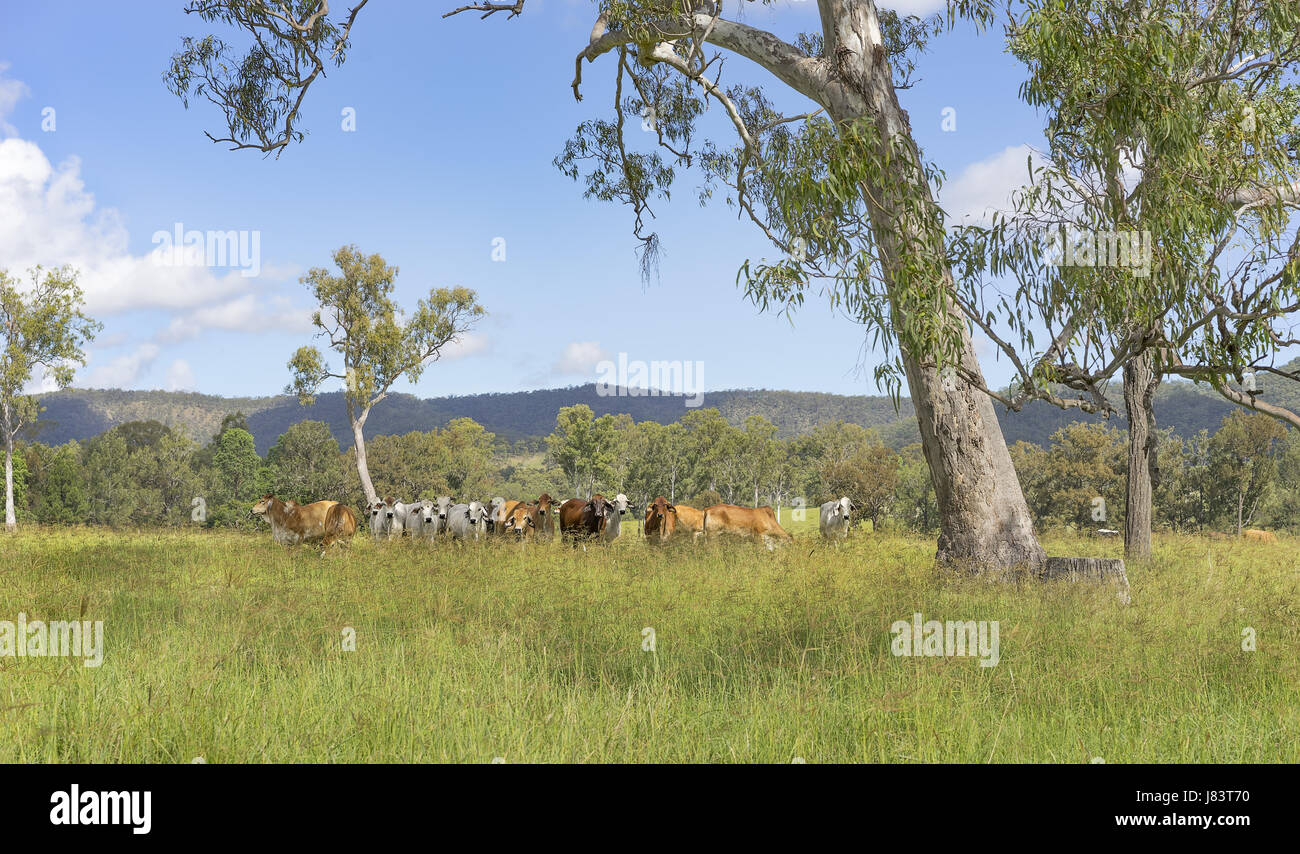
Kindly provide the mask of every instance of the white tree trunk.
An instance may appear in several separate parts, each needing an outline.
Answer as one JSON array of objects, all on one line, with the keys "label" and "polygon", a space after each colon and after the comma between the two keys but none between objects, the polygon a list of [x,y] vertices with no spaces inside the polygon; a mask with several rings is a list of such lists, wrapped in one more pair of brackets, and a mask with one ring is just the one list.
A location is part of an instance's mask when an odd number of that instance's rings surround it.
[{"label": "white tree trunk", "polygon": [[357,470],[366,499],[368,505],[373,505],[377,500],[377,495],[372,483],[368,468],[363,428],[365,420],[365,414],[360,418],[350,417],[353,436]]},{"label": "white tree trunk", "polygon": [[[1032,521],[990,398],[963,379],[945,386],[932,362],[924,365],[904,349],[902,359],[942,519],[937,555],[940,561],[960,564],[974,571],[1012,569],[1042,570],[1046,556],[1034,534]],[[869,117],[879,133],[877,163],[882,170],[880,185],[862,188],[886,284],[894,306],[909,283],[892,262],[902,255],[899,233],[910,229],[915,240],[925,240],[908,221],[901,193],[912,194],[932,205],[930,187],[894,148],[902,145],[920,163],[907,115],[899,106],[873,0],[819,0],[827,60],[832,62],[841,87],[823,101],[837,122]],[[960,336],[957,359],[963,371],[984,383],[967,328],[950,302],[946,309]],[[944,284],[951,285],[951,270],[943,268]]]}]

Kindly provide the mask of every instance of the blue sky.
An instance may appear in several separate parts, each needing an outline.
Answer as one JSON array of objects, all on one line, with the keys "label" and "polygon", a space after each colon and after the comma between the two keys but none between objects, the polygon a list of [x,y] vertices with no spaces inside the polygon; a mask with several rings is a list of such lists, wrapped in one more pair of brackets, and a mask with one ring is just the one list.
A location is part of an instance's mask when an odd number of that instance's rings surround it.
[{"label": "blue sky", "polygon": [[[308,138],[275,161],[210,143],[202,132],[221,130],[217,109],[201,102],[185,110],[161,79],[182,35],[201,35],[207,28],[176,0],[129,5],[53,1],[7,7],[0,49],[0,264],[17,274],[33,263],[72,263],[81,268],[91,313],[105,325],[75,386],[183,389],[226,395],[277,394],[289,378],[285,363],[296,347],[311,341],[310,300],[297,278],[349,242],[400,267],[397,295],[408,306],[432,287],[462,285],[475,289],[490,316],[411,390],[422,397],[551,387],[595,381],[600,358],[702,361],[705,390],[746,387],[875,394],[865,330],[812,298],[792,319],[759,312],[743,298],[734,278],[742,261],[777,255],[755,229],[720,202],[701,209],[696,175],[683,176],[671,201],[654,205],[664,249],[659,280],[642,285],[628,209],[588,200],[551,163],[580,120],[609,115],[614,57],[584,67],[584,101],[571,97],[572,60],[590,32],[595,6],[585,0],[531,0],[521,18],[440,17],[453,3],[376,0],[360,13],[348,62],[313,87],[303,110]],[[1041,119],[1016,98],[1023,71],[1004,51],[1000,28],[979,35],[962,28],[939,38],[920,60],[917,86],[900,94],[924,153],[948,174],[943,203],[954,212],[999,202],[1024,173],[1025,146],[1041,140]],[[206,267],[160,267],[150,259],[156,231],[172,232],[177,222],[185,229],[258,232],[261,274]],[[806,1],[745,8],[743,20],[785,36],[816,28],[816,5]],[[723,80],[764,85],[780,105],[801,110],[806,104],[745,59],[730,57]],[[1005,365],[984,357],[985,372],[998,384],[1010,377]],[[905,0],[903,11],[933,12],[935,0]],[[721,143],[733,141],[714,114],[707,125]],[[940,130],[944,107],[955,109],[956,131]],[[505,262],[492,261],[495,238],[505,239]],[[356,131],[342,130],[344,109],[355,110]]]}]

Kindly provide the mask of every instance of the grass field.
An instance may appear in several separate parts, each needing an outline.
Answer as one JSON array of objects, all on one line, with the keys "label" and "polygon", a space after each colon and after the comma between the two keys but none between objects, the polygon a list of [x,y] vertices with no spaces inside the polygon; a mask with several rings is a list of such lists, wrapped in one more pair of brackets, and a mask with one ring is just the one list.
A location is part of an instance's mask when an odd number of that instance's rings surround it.
[{"label": "grass field", "polygon": [[[322,558],[315,550],[274,546],[269,537],[195,530],[142,532],[32,528],[0,539],[0,620],[104,620],[104,662],[94,669],[77,658],[0,658],[0,762],[316,762],[337,761],[570,762],[879,762],[1300,761],[1300,542],[1262,545],[1158,535],[1154,561],[1129,568],[1133,603],[1124,607],[1110,587],[1061,583],[992,584],[942,573],[932,565],[933,541],[860,531],[841,547],[820,544],[811,525],[797,526],[795,544],[773,553],[743,544],[650,550],[629,524],[620,543],[576,552],[562,546],[373,544],[360,535],[347,552]],[[889,625],[916,612],[928,619],[1000,621],[1000,663],[982,668],[975,658],[895,657]],[[1050,554],[1117,555],[1117,543],[1047,537]],[[1257,652],[1241,649],[1245,627],[1255,629]],[[642,651],[645,627],[655,631],[655,652]],[[355,652],[342,649],[347,628],[355,630]]]}]

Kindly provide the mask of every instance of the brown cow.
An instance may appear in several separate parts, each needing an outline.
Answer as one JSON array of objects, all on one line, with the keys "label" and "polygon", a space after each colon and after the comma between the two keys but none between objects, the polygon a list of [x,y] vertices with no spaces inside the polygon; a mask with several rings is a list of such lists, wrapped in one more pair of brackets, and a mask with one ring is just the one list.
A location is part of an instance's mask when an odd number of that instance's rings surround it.
[{"label": "brown cow", "polygon": [[1245,529],[1242,534],[1243,538],[1249,541],[1274,544],[1278,543],[1278,539],[1273,532],[1257,529]]},{"label": "brown cow", "polygon": [[555,532],[555,517],[557,513],[559,503],[545,492],[538,499],[536,503],[537,511],[536,528],[539,539],[551,539]]},{"label": "brown cow", "polygon": [[658,496],[647,508],[643,526],[644,535],[650,543],[663,543],[672,538],[675,533],[677,524],[677,508],[662,496]]},{"label": "brown cow", "polygon": [[675,504],[677,520],[676,524],[678,532],[690,531],[694,534],[694,539],[698,539],[704,532],[704,511],[679,503]]},{"label": "brown cow", "polygon": [[504,529],[506,533],[514,536],[518,539],[526,539],[534,536],[538,528],[539,506],[531,504],[518,504],[506,519]]},{"label": "brown cow", "polygon": [[774,548],[771,538],[787,542],[792,540],[791,535],[780,527],[770,506],[753,508],[724,504],[710,506],[704,512],[704,528],[706,535],[723,534],[752,537],[759,539],[770,549]]},{"label": "brown cow", "polygon": [[575,549],[580,539],[591,539],[599,536],[608,513],[617,512],[612,503],[600,496],[587,500],[575,498],[563,502],[558,509],[559,525],[562,539],[570,539]]},{"label": "brown cow", "polygon": [[325,500],[306,505],[289,504],[267,494],[252,507],[251,514],[261,516],[271,524],[274,542],[293,544],[321,540],[326,547],[341,538],[353,536],[357,529],[356,515],[351,508],[336,501]]}]

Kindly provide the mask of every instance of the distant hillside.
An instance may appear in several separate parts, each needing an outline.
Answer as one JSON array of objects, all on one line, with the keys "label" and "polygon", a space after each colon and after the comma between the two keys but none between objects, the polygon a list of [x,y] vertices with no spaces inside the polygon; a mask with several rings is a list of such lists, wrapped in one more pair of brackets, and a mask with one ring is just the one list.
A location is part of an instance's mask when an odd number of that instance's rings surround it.
[{"label": "distant hillside", "polygon": [[[307,418],[327,422],[343,448],[352,444],[341,392],[322,394],[312,407],[301,407],[293,396],[227,398],[194,393],[72,389],[42,396],[43,412],[35,438],[49,444],[86,439],[125,421],[154,419],[184,430],[198,441],[208,441],[227,412],[242,411],[247,417],[259,450],[263,454],[290,425]],[[627,413],[638,421],[673,422],[689,411],[681,396],[603,396],[590,384],[568,388],[421,399],[405,394],[394,394],[374,409],[366,428],[368,436],[397,434],[443,426],[452,418],[468,416],[507,440],[548,435],[552,430],[559,408],[585,402],[597,415]],[[846,396],[822,393],[746,389],[706,392],[702,406],[719,410],[732,424],[741,425],[749,415],[760,414],[775,422],[782,436],[798,435],[821,424],[841,420],[878,429],[887,445],[897,448],[919,440],[910,400],[903,398],[898,412],[885,396]],[[1156,395],[1157,422],[1185,437],[1205,429],[1213,432],[1232,406],[1207,387],[1185,382],[1166,382]],[[1096,422],[1099,418],[1034,402],[1018,413],[997,412],[1008,443],[1023,440],[1045,445],[1054,431],[1074,421]],[[1294,408],[1300,407],[1300,384],[1264,378],[1265,400]],[[1123,416],[1111,420],[1118,428],[1125,429]],[[1122,413],[1122,401],[1115,397],[1116,408]]]}]

